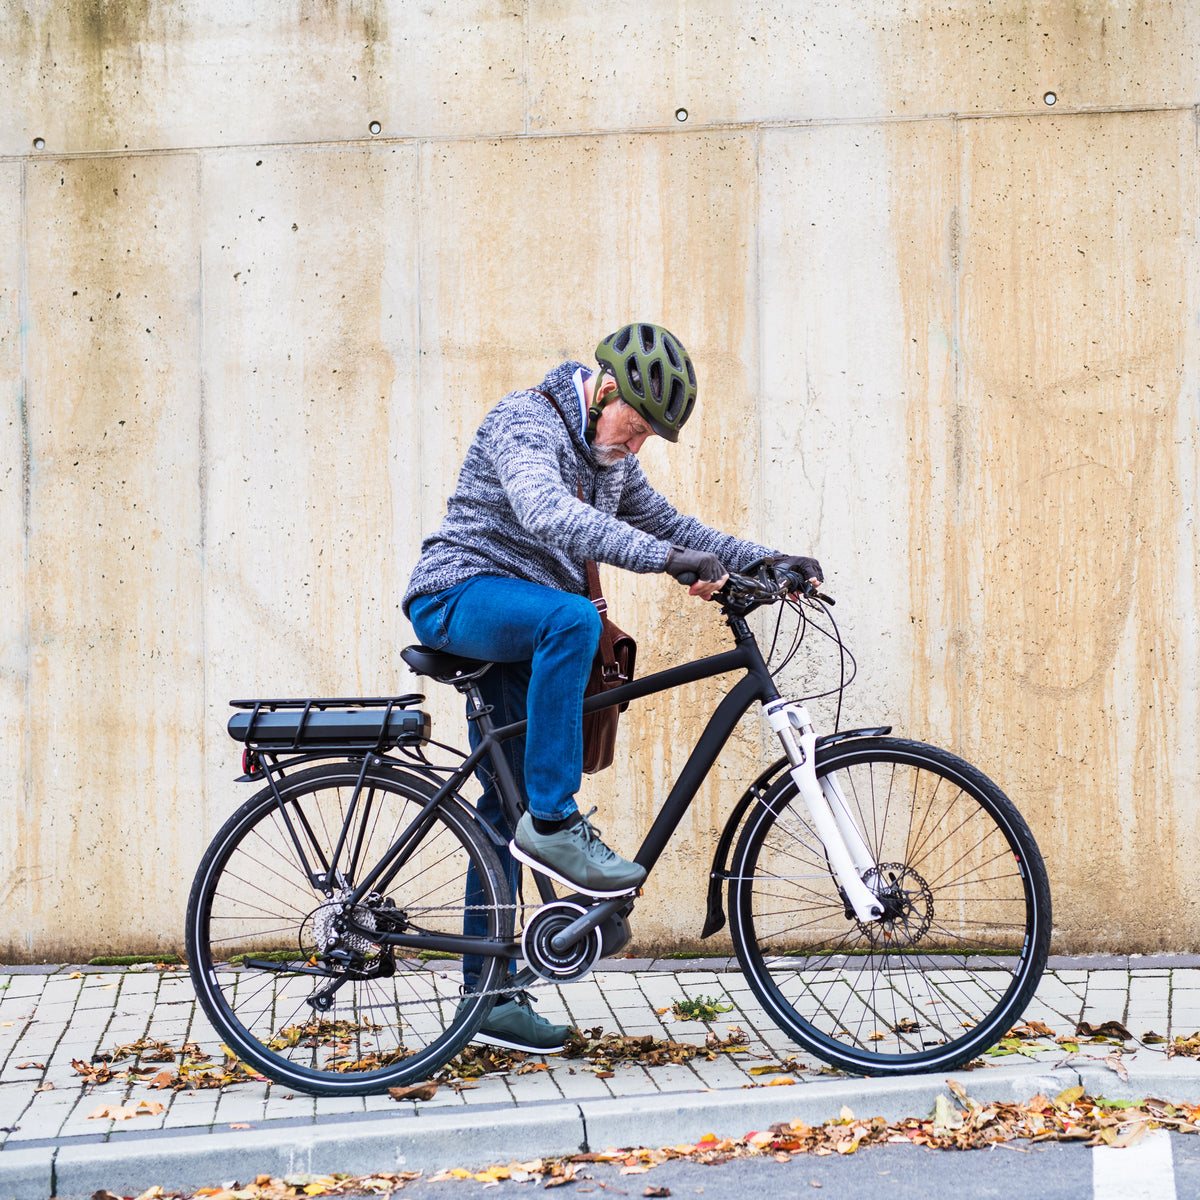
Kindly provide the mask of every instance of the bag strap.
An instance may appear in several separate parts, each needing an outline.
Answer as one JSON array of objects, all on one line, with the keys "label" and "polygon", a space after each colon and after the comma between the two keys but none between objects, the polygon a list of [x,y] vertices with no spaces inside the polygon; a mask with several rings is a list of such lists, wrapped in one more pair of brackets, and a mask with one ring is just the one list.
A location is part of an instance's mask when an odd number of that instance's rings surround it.
[{"label": "bag strap", "polygon": [[[589,597],[600,615],[602,628],[598,651],[601,661],[602,673],[606,686],[615,686],[622,678],[615,654],[613,628],[607,616],[607,603],[602,593],[597,564],[591,559],[584,561]],[[532,389],[547,400],[563,422],[570,438],[570,425],[567,418],[552,395],[540,389]],[[577,498],[584,503],[581,481],[577,476]]]}]

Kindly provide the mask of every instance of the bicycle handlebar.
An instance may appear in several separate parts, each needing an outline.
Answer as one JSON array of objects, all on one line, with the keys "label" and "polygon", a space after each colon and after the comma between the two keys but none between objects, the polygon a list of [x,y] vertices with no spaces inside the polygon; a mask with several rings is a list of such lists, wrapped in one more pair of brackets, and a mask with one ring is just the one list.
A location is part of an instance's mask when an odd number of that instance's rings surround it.
[{"label": "bicycle handlebar", "polygon": [[[837,603],[833,598],[818,591],[817,587],[807,580],[799,580],[789,572],[778,571],[772,572],[773,579],[765,578],[766,572],[761,570],[757,576],[730,571],[726,582],[714,595],[722,600],[735,602],[748,601],[756,604],[773,603],[797,592],[807,598],[813,598],[830,605]],[[699,580],[697,574],[689,571],[677,576],[678,582],[685,586],[690,586]]]}]

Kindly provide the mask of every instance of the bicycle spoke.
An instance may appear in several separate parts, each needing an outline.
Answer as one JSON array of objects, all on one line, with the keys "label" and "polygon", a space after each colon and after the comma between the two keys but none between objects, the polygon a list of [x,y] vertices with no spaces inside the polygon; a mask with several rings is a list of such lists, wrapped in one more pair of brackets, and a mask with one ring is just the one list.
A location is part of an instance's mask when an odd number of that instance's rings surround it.
[{"label": "bicycle spoke", "polygon": [[1010,802],[976,771],[942,750],[881,738],[874,749],[849,746],[827,757],[829,769],[877,864],[863,877],[884,905],[884,919],[863,923],[850,910],[791,780],[780,781],[747,823],[730,878],[735,947],[752,986],[773,1017],[802,1044],[839,1066],[869,1073],[949,1067],[968,1060],[1004,1033],[1031,993],[1044,962],[1049,925],[1044,873],[1034,887],[1027,870],[1042,871],[1036,848]]},{"label": "bicycle spoke", "polygon": [[[313,884],[275,795],[264,791],[229,820],[203,862],[189,907],[189,944],[197,989],[210,1019],[240,1056],[283,1083],[320,1094],[363,1093],[421,1078],[455,1052],[484,1014],[498,982],[507,972],[507,959],[498,956],[482,959],[479,981],[465,1006],[460,1005],[464,963],[437,950],[437,969],[429,969],[416,949],[393,951],[372,935],[394,929],[409,937],[463,935],[469,911],[484,938],[510,939],[515,909],[491,847],[469,811],[457,799],[445,802],[399,868],[389,869],[384,893],[355,891],[431,796],[428,784],[387,768],[364,786],[356,802],[357,770],[344,764],[291,776],[283,785],[285,805],[306,857],[323,872],[318,886]],[[474,863],[483,901],[468,911],[465,904],[467,872]]]}]

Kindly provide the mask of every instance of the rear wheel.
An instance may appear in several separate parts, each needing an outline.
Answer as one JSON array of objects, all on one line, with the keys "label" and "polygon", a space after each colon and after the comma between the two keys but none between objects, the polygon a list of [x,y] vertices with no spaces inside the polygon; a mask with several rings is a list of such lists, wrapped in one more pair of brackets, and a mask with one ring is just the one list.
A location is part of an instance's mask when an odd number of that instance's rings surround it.
[{"label": "rear wheel", "polygon": [[[187,934],[190,968],[198,997],[216,1030],[237,1054],[279,1083],[318,1095],[364,1094],[424,1079],[458,1052],[486,1017],[509,960],[499,955],[484,958],[473,994],[461,997],[462,961],[444,950],[394,949],[371,939],[369,932],[463,934],[469,869],[488,938],[511,940],[513,923],[511,898],[494,850],[469,807],[455,797],[444,801],[400,870],[387,873],[351,908],[345,900],[427,804],[435,789],[420,776],[382,764],[369,771],[355,801],[360,765],[353,762],[312,768],[280,781],[282,807],[270,787],[255,795],[225,823],[201,861],[188,903]],[[347,918],[369,934],[346,929]]]},{"label": "rear wheel", "polygon": [[838,1067],[872,1076],[947,1069],[966,1062],[1002,1038],[1030,1001],[1046,964],[1051,926],[1049,886],[1040,853],[1024,820],[1001,790],[976,769],[945,750],[898,739],[861,739],[829,748],[818,755],[817,778],[835,783],[877,864],[864,879],[885,905],[884,919],[862,924],[847,905],[791,776],[784,776],[751,812],[738,843],[730,885],[731,926],[735,949],[752,989],[779,1026],[808,1050]]}]

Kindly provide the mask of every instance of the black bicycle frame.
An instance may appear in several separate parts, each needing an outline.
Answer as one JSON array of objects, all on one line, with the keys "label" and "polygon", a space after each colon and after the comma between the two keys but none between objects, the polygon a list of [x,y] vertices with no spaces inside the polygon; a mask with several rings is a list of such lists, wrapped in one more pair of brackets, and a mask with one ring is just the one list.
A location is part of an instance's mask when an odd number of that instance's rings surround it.
[{"label": "black bicycle frame", "polygon": [[[704,679],[739,670],[746,673],[717,705],[632,861],[652,870],[743,714],[757,701],[766,704],[780,698],[768,666],[743,616],[733,613],[727,615],[737,648],[661,671],[585,699],[583,713],[621,704]],[[521,816],[520,793],[501,744],[526,732],[527,721],[495,726],[474,682],[459,685],[473,703],[467,719],[475,722],[479,735],[477,747],[462,762],[348,899],[347,912],[378,884],[382,887],[403,867],[409,849],[424,835],[439,804],[459,788],[485,757],[490,757],[497,787],[512,828]],[[520,957],[519,945],[457,935],[395,933],[361,928],[350,919],[347,927],[378,944],[455,953]],[[599,924],[611,910],[629,903],[625,895],[594,906],[587,924]],[[534,872],[542,902],[556,899],[551,881]],[[500,846],[507,842],[481,817],[493,840]]]}]

